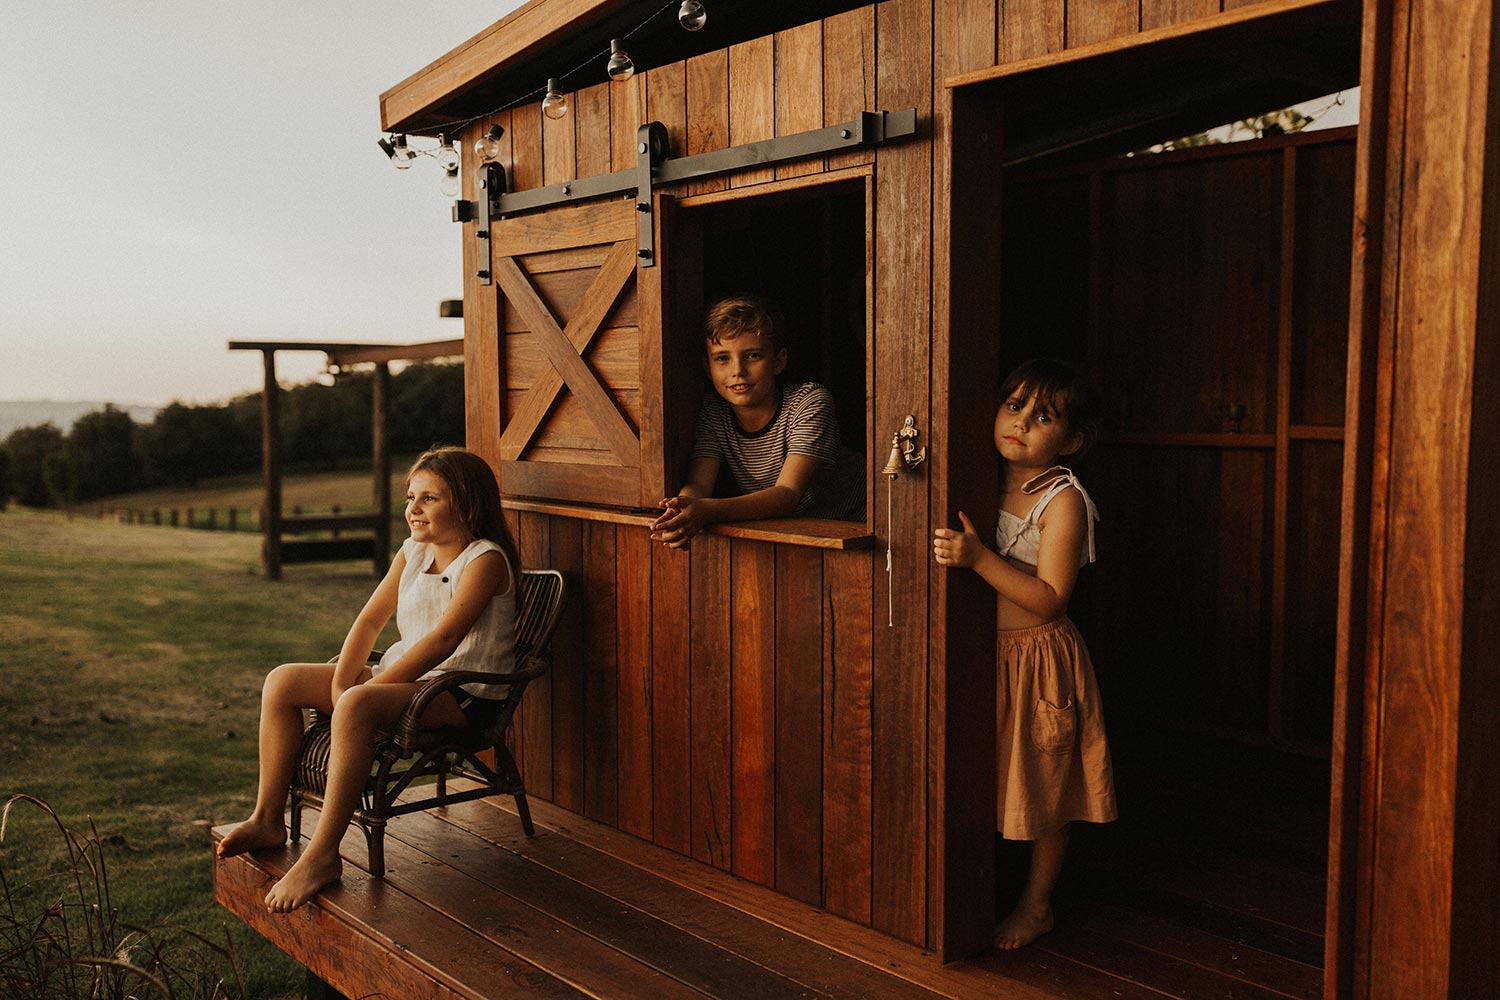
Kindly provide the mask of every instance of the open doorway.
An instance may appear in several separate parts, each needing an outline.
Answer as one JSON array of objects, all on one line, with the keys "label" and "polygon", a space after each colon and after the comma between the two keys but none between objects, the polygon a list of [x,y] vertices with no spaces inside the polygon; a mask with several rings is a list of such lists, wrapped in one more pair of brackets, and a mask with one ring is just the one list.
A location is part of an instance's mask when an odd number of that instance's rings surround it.
[{"label": "open doorway", "polygon": [[[1100,562],[1082,575],[1071,611],[1094,654],[1114,756],[1121,820],[1104,829],[1080,823],[1056,902],[1071,940],[1126,966],[1152,953],[1163,976],[1191,968],[1294,996],[1321,996],[1347,332],[1356,129],[1345,129],[1006,172],[1002,216],[1001,372],[1034,354],[1068,357],[1095,373],[1106,407],[1104,442],[1080,471],[1103,515],[1097,530]],[[999,896],[1012,899],[1025,854],[1001,858]],[[1047,947],[1069,949],[1067,936]]]}]

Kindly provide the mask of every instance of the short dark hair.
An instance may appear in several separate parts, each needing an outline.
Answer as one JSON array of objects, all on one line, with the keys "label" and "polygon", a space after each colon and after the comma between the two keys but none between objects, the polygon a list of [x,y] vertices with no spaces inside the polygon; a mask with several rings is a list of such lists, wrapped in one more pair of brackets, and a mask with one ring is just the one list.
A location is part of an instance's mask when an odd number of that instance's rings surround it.
[{"label": "short dark hair", "polygon": [[764,299],[751,295],[737,295],[720,299],[709,310],[705,318],[704,333],[707,343],[717,344],[745,333],[757,333],[766,339],[777,352],[787,349],[782,326],[772,306]]},{"label": "short dark hair", "polygon": [[1071,362],[1049,358],[1035,358],[1019,364],[1002,383],[999,396],[1002,403],[1022,391],[1028,396],[1035,395],[1037,402],[1064,420],[1069,432],[1081,434],[1081,444],[1069,456],[1081,457],[1093,447],[1099,435],[1100,415],[1096,392],[1081,370]]}]

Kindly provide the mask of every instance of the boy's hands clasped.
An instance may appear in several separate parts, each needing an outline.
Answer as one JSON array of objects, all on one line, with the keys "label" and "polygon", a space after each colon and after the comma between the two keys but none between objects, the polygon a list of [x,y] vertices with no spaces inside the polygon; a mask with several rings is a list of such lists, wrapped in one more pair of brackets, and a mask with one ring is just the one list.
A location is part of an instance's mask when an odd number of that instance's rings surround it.
[{"label": "boy's hands clasped", "polygon": [[984,546],[973,524],[961,510],[958,515],[963,527],[962,531],[941,527],[934,530],[933,547],[934,557],[937,563],[946,566],[972,567]]},{"label": "boy's hands clasped", "polygon": [[691,540],[710,521],[708,507],[702,498],[684,495],[661,499],[660,504],[665,510],[651,525],[651,539],[662,543],[671,548],[683,548],[688,546]]}]

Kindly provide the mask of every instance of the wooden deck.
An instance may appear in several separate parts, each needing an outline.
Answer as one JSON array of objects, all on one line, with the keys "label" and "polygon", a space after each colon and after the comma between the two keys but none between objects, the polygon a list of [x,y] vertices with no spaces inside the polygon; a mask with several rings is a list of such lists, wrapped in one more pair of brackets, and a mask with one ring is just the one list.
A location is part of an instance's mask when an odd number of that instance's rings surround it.
[{"label": "wooden deck", "polygon": [[[1024,1000],[1219,998],[1278,1000],[1319,996],[1318,944],[1304,893],[1254,887],[1268,873],[1170,849],[1148,859],[1109,838],[1079,837],[1077,861],[1059,894],[1060,926],[1031,949],[942,966],[933,955],[542,802],[533,804],[539,834],[528,841],[508,801],[490,800],[392,820],[387,837],[388,877],[382,884],[364,872],[365,847],[357,830],[345,838],[345,878],[313,904],[290,916],[272,916],[260,904],[267,887],[296,857],[291,846],[215,863],[216,899],[344,995],[398,998],[609,997],[679,1000],[797,997],[884,1000],[991,997]],[[1278,912],[1264,912],[1261,900],[1280,899]]]}]

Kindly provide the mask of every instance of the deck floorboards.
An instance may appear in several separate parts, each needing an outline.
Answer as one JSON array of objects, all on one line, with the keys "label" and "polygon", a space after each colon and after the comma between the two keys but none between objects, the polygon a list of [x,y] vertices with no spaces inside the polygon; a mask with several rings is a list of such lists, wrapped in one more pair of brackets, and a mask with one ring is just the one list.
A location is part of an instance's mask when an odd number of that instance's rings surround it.
[{"label": "deck floorboards", "polygon": [[1200,1000],[1315,1000],[1321,979],[1314,965],[1297,959],[1312,948],[1312,934],[1275,916],[1246,914],[1227,904],[1212,912],[1177,885],[1142,890],[1140,860],[1129,858],[1126,844],[1081,851],[1072,889],[1059,895],[1059,927],[1030,948],[942,966],[933,954],[545,803],[533,802],[538,836],[525,838],[509,801],[491,799],[395,818],[387,832],[387,879],[368,876],[363,838],[355,829],[344,838],[345,877],[296,914],[270,915],[259,900],[297,856],[292,845],[214,864],[218,901],[347,997],[383,994],[391,998],[612,997],[658,1000],[758,1000],[790,996],[834,1000],[965,1000],[992,997],[1007,1000]]}]

